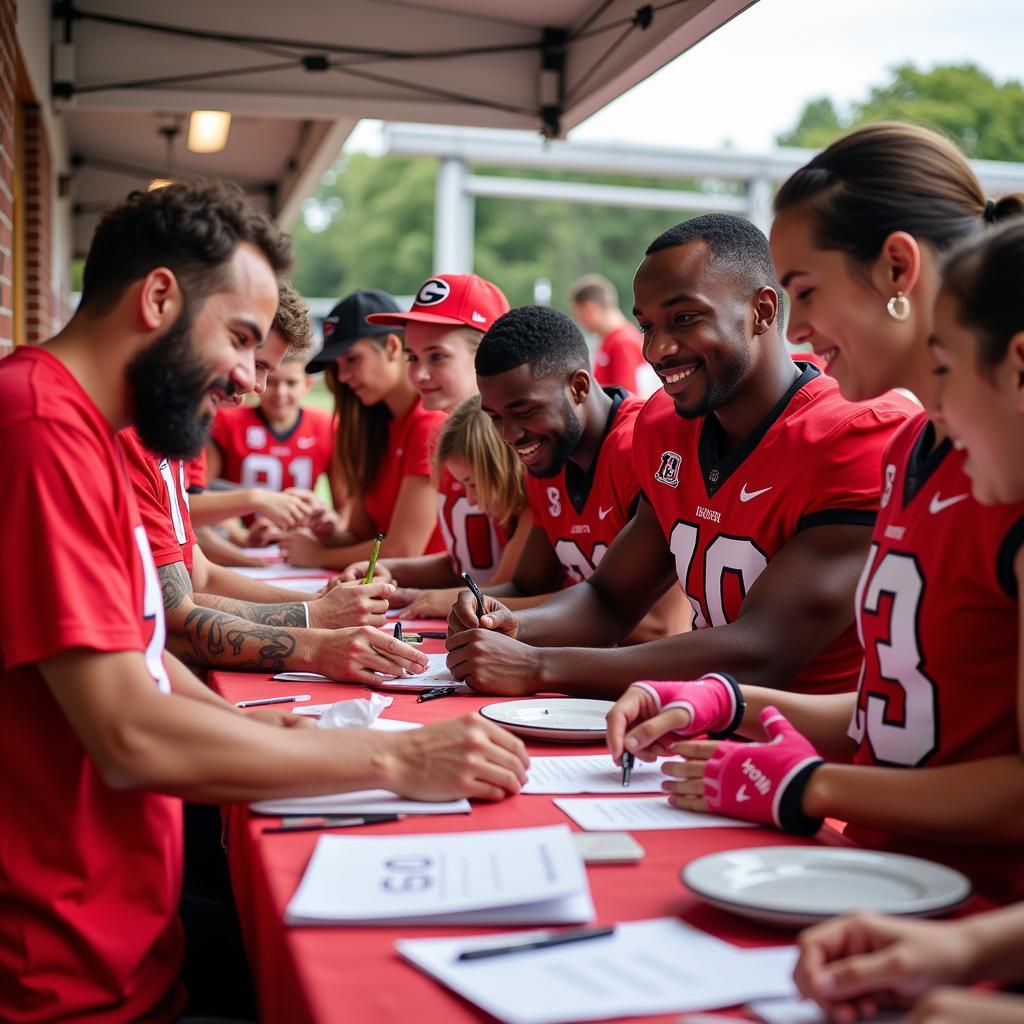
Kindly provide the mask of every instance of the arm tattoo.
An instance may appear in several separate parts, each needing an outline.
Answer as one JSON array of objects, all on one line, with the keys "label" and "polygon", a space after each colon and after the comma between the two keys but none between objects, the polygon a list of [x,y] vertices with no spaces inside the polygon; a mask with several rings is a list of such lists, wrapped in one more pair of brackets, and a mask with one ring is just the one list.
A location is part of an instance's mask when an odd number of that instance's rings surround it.
[{"label": "arm tattoo", "polygon": [[273,626],[306,628],[306,612],[301,602],[266,604],[241,601],[210,594],[203,594],[198,597],[204,605],[248,621],[254,623]]},{"label": "arm tattoo", "polygon": [[287,629],[276,629],[245,621],[215,608],[194,606],[185,618],[184,629],[196,661],[208,667],[219,667],[242,671],[246,670],[276,672],[284,669],[288,658],[296,652],[296,640]]},{"label": "arm tattoo", "polygon": [[158,573],[161,583],[162,596],[165,612],[169,612],[176,608],[184,601],[192,597],[192,587],[191,580],[182,562],[175,562],[158,568]]}]

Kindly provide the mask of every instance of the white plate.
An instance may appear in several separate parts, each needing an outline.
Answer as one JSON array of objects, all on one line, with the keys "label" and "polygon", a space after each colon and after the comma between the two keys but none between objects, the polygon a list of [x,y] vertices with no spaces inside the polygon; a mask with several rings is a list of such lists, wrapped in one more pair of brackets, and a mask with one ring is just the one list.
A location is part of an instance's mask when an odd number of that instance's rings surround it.
[{"label": "white plate", "polygon": [[944,911],[964,901],[971,893],[971,883],[964,875],[948,867],[918,858],[869,850],[823,847],[767,847],[720,852],[695,859],[683,869],[682,880],[691,890],[711,904],[757,920],[789,925],[803,925],[862,908],[888,914],[924,916]]},{"label": "white plate", "polygon": [[521,736],[553,742],[599,742],[606,734],[606,716],[613,706],[611,701],[571,698],[549,698],[506,701],[486,705],[479,710],[481,715]]}]

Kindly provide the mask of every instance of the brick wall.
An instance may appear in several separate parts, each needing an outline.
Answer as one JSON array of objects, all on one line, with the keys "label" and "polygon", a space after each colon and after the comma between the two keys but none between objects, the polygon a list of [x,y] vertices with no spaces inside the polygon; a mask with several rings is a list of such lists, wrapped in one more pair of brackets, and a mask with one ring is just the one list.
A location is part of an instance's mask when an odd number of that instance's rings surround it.
[{"label": "brick wall", "polygon": [[38,106],[27,105],[24,112],[25,235],[27,258],[25,277],[26,301],[26,341],[38,343],[49,338],[57,328],[58,308],[52,285],[51,263],[52,243],[51,229],[52,207],[52,176],[50,152],[43,121]]},{"label": "brick wall", "polygon": [[10,353],[13,343],[13,198],[14,164],[14,116],[16,72],[15,53],[15,31],[16,25],[15,0],[0,0],[0,356]]}]

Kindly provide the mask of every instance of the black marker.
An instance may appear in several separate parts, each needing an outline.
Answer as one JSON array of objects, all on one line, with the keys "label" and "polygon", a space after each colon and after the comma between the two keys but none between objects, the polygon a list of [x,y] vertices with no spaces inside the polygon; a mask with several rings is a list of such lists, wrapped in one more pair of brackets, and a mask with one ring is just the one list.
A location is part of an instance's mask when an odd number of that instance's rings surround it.
[{"label": "black marker", "polygon": [[456,959],[460,961],[475,960],[541,949],[611,936],[615,931],[615,926],[567,930],[542,939],[511,945],[469,950],[460,953]]},{"label": "black marker", "polygon": [[468,571],[463,571],[462,577],[476,600],[477,604],[477,611],[478,619],[482,619],[484,615],[484,598],[478,586],[471,576]]},{"label": "black marker", "polygon": [[456,693],[456,688],[453,686],[439,686],[423,692],[417,697],[417,702],[424,702],[452,695]]}]

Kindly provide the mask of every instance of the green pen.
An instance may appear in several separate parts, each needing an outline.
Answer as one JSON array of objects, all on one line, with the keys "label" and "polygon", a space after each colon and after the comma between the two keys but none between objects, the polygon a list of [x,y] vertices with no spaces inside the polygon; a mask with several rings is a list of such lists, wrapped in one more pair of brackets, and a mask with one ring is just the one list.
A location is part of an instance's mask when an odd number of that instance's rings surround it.
[{"label": "green pen", "polygon": [[372,583],[377,560],[384,535],[380,532],[375,539],[371,551],[368,570],[363,582],[366,585]]}]

